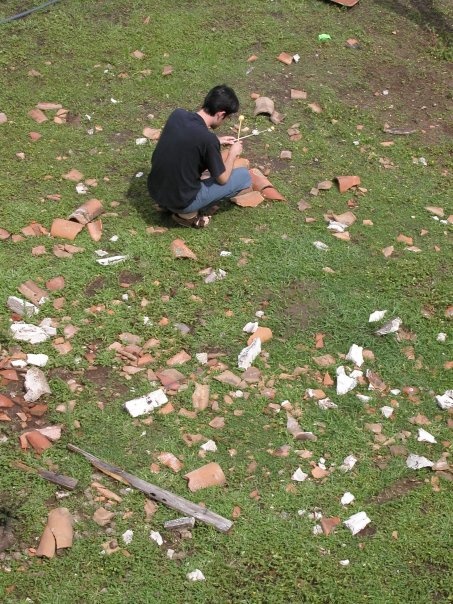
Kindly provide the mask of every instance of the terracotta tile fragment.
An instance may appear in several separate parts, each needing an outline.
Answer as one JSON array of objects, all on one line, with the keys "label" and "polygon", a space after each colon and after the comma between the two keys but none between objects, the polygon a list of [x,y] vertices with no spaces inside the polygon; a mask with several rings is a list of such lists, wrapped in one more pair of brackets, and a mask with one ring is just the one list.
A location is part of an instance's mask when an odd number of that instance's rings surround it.
[{"label": "terracotta tile fragment", "polygon": [[156,141],[159,139],[161,133],[161,129],[157,129],[148,127],[143,128],[143,136],[149,139],[149,140]]},{"label": "terracotta tile fragment", "polygon": [[322,113],[323,110],[321,106],[317,103],[310,103],[312,104],[308,104],[308,107],[313,111],[311,112],[318,113],[316,114]]},{"label": "terracotta tile fragment", "polygon": [[215,429],[220,429],[224,428],[225,424],[225,420],[224,417],[217,416],[208,424],[209,426]]},{"label": "terracotta tile fragment", "polygon": [[51,236],[56,237],[64,238],[65,239],[74,240],[83,228],[83,225],[76,222],[58,218],[53,221],[51,228]]},{"label": "terracotta tile fragment", "polygon": [[169,359],[167,361],[167,365],[171,367],[175,366],[176,365],[181,365],[189,361],[192,357],[185,350],[181,350],[181,351]]},{"label": "terracotta tile fragment", "polygon": [[394,246],[389,246],[384,248],[383,247],[382,252],[383,254],[386,258],[391,256],[393,254],[394,250]]},{"label": "terracotta tile fragment", "polygon": [[196,260],[197,258],[196,254],[188,247],[182,239],[174,239],[171,244],[171,250],[174,258],[186,258]]},{"label": "terracotta tile fragment", "polygon": [[203,384],[195,383],[195,389],[192,395],[192,403],[194,408],[198,411],[202,411],[206,409],[209,404],[209,400],[210,388],[208,384]]},{"label": "terracotta tile fragment", "polygon": [[213,486],[223,486],[226,482],[226,478],[220,465],[216,462],[212,462],[188,473],[184,476],[188,481],[188,487],[192,493],[201,489]]},{"label": "terracotta tile fragment", "polygon": [[115,513],[106,509],[102,507],[94,511],[93,518],[94,522],[100,526],[105,526],[110,523],[113,518]]},{"label": "terracotta tile fragment", "polygon": [[324,478],[329,475],[328,471],[318,466],[315,466],[311,471],[312,476],[316,479],[320,479]]},{"label": "terracotta tile fragment", "polygon": [[96,242],[101,240],[100,239],[102,238],[102,234],[103,226],[102,221],[99,219],[94,221],[87,224],[87,230],[89,234],[91,239]]},{"label": "terracotta tile fragment", "polygon": [[76,169],[71,169],[69,172],[62,176],[63,179],[69,180],[74,182],[78,182],[82,181],[84,177],[83,173],[82,173]]},{"label": "terracotta tile fragment", "polygon": [[45,114],[44,114],[42,110],[35,108],[31,110],[26,114],[39,124],[49,120]]},{"label": "terracotta tile fragment", "polygon": [[[27,432],[22,436],[25,438],[26,446],[30,446],[34,449],[37,454],[41,454],[45,450],[52,446],[52,442],[38,431],[35,430]],[[22,445],[22,439],[21,441],[21,447]]]},{"label": "terracotta tile fragment", "polygon": [[293,61],[293,55],[290,54],[285,52],[281,52],[279,56],[277,58],[279,61],[287,65],[291,65]]},{"label": "terracotta tile fragment", "polygon": [[256,191],[251,192],[236,196],[231,198],[231,202],[232,202],[241,207],[256,207],[264,201],[264,198],[260,192]]},{"label": "terracotta tile fragment", "polygon": [[20,285],[18,289],[21,294],[35,305],[39,306],[46,302],[49,298],[47,292],[34,283],[33,281],[29,280]]},{"label": "terracotta tile fragment", "polygon": [[406,236],[403,234],[399,234],[396,240],[399,242],[404,243],[410,246],[412,246],[413,242],[413,238],[411,237]]},{"label": "terracotta tile fragment", "polygon": [[272,339],[273,335],[272,331],[270,328],[264,327],[259,326],[256,331],[252,334],[250,336],[247,341],[247,345],[250,345],[255,339],[259,337],[261,341],[261,343],[264,343]]},{"label": "terracotta tile fragment", "polygon": [[335,177],[336,182],[337,181],[340,193],[343,193],[353,187],[360,185],[361,181],[360,182],[360,177],[356,176],[339,176]]},{"label": "terracotta tile fragment", "polygon": [[46,282],[46,288],[50,291],[56,291],[64,288],[65,286],[65,281],[64,277],[60,276],[58,276],[51,279]]},{"label": "terracotta tile fragment", "polygon": [[159,462],[172,470],[176,473],[182,469],[183,465],[182,463],[176,456],[169,452],[164,452],[160,454],[159,453],[158,458]]},{"label": "terracotta tile fragment", "polygon": [[71,514],[67,508],[57,508],[49,512],[47,524],[45,528],[38,547],[36,551],[36,556],[43,556],[49,558],[53,558],[59,549],[68,548],[72,547],[73,537],[73,519]]},{"label": "terracotta tile fragment", "polygon": [[167,65],[163,67],[162,74],[164,76],[168,76],[172,74],[173,72],[173,68],[171,65]]},{"label": "terracotta tile fragment", "polygon": [[61,343],[53,343],[53,347],[62,355],[65,355],[72,351],[72,346],[70,342],[63,342]]},{"label": "terracotta tile fragment", "polygon": [[31,252],[33,256],[39,256],[43,255],[47,253],[45,246],[41,245],[40,246],[36,246],[32,248]]},{"label": "terracotta tile fragment", "polygon": [[7,396],[0,393],[0,408],[4,409],[5,408],[10,408],[14,406],[14,404],[12,400],[8,397]]},{"label": "terracotta tile fragment", "polygon": [[331,355],[330,354],[326,354],[318,357],[314,357],[313,360],[318,366],[319,367],[327,367],[335,364],[336,363],[336,359]]},{"label": "terracotta tile fragment", "polygon": [[80,206],[70,215],[68,219],[72,220],[84,225],[92,221],[105,211],[100,200],[94,198],[89,200]]},{"label": "terracotta tile fragment", "polygon": [[323,532],[326,536],[330,534],[339,523],[340,525],[340,518],[338,517],[333,517],[327,518],[323,517],[320,521],[320,522]]},{"label": "terracotta tile fragment", "polygon": [[0,229],[0,240],[4,240],[8,239],[11,235],[11,233],[5,229],[1,228]]},{"label": "terracotta tile fragment", "polygon": [[292,100],[300,100],[298,99],[305,100],[307,97],[307,93],[304,91],[303,90],[291,89],[290,94],[291,101]]},{"label": "terracotta tile fragment", "polygon": [[144,54],[143,52],[139,50],[135,50],[135,51],[131,53],[131,56],[138,59],[143,59],[145,55]]},{"label": "terracotta tile fragment", "polygon": [[11,238],[14,243],[18,243],[22,241],[24,241],[24,237],[22,235],[18,234],[13,234]]},{"label": "terracotta tile fragment", "polygon": [[0,370],[0,377],[6,380],[11,381],[18,381],[19,377],[17,371],[13,369],[2,369],[4,370]]}]

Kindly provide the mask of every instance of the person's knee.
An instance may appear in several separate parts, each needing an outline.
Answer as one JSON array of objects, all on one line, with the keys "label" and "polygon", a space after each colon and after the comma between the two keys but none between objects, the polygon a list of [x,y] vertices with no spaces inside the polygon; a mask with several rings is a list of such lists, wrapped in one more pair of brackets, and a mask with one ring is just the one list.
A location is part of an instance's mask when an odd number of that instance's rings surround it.
[{"label": "person's knee", "polygon": [[251,185],[251,177],[248,169],[243,167],[241,167],[234,170],[238,185],[242,189],[249,188]]}]

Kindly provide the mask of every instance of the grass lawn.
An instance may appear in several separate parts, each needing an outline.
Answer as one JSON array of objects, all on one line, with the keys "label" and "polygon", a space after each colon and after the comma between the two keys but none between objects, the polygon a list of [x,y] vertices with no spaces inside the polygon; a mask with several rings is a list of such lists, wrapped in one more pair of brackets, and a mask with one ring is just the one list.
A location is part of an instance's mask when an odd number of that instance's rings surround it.
[{"label": "grass lawn", "polygon": [[[418,604],[451,602],[452,467],[451,463],[452,411],[440,408],[435,397],[452,388],[452,333],[453,9],[449,0],[363,0],[351,10],[320,0],[181,1],[155,0],[94,2],[63,0],[24,19],[0,24],[0,150],[2,166],[0,217],[0,394],[15,402],[8,408],[0,396],[0,601],[10,604],[208,603]],[[145,182],[155,141],[137,145],[145,127],[160,129],[175,106],[196,110],[209,88],[224,81],[238,92],[245,127],[265,129],[271,125],[267,116],[254,116],[253,92],[271,98],[284,118],[273,131],[244,141],[244,156],[265,172],[287,201],[266,202],[253,209],[225,204],[205,230],[179,228],[148,199]],[[139,477],[234,520],[229,535],[198,522],[190,532],[171,532],[162,525],[179,514],[160,503],[154,514],[145,514],[145,496],[96,471],[84,458],[66,449],[69,442]],[[14,341],[9,326],[20,318],[7,307],[8,296],[21,296],[19,286],[30,279],[43,288],[56,276],[64,278],[64,288],[52,291],[31,324],[51,317],[57,334],[41,344]],[[92,197],[103,201],[103,238],[93,242],[85,227],[73,242],[42,233],[32,237],[21,231],[35,221],[47,229]],[[157,374],[183,349],[190,360],[174,368],[183,374],[180,385],[167,392],[171,406],[134,419],[123,409],[123,403],[161,387]],[[35,555],[50,509],[67,506],[74,520],[74,544],[50,560]],[[273,331],[253,365],[257,370],[251,379],[232,386],[216,379],[225,369],[242,378],[236,358],[247,342],[244,324],[255,321]],[[23,402],[25,366],[15,378],[8,369],[23,353],[46,353],[50,358],[43,370],[52,391],[34,403]],[[353,343],[367,351],[356,388],[341,396],[336,393],[336,368],[354,369],[354,362],[345,358]],[[184,474],[215,461],[225,473],[226,485],[190,492]],[[20,446],[19,436],[28,430],[60,425],[62,437],[40,455]],[[77,478],[78,487],[63,498],[60,488],[14,466],[18,462]],[[344,241],[327,228],[329,217],[349,212],[356,217]],[[56,123],[57,109],[44,109],[47,120],[37,124],[28,114],[38,103],[57,103],[68,112]],[[209,406],[193,414],[194,384],[209,385]],[[4,0],[0,7],[0,20],[39,3]],[[182,237],[198,259],[174,259],[170,243]],[[342,523],[360,511],[372,521],[356,536]],[[432,469],[409,470],[405,461],[411,452],[439,464]],[[340,194],[334,178],[343,175],[359,175],[361,186]],[[377,337],[375,330],[395,316],[403,321],[397,332]],[[111,266],[99,266],[96,249],[128,258]],[[287,429],[287,408],[309,439],[297,440]],[[162,452],[172,453],[184,466],[175,473],[158,459]],[[101,505],[114,514],[108,525],[99,526],[92,516]],[[70,243],[83,250],[57,258],[53,246]],[[226,270],[226,278],[205,284],[204,269]],[[102,496],[92,483],[97,481],[121,497],[118,503]],[[301,58],[287,66],[276,59],[282,51]],[[189,582],[186,574],[200,568],[206,581]],[[340,522],[329,535],[320,526],[333,517]],[[316,400],[329,397],[338,407],[322,410]],[[350,454],[358,460],[349,472],[339,468]],[[435,444],[418,440],[420,427],[432,434]],[[218,451],[204,453],[199,446],[212,438]],[[375,310],[388,311],[378,323],[367,322]],[[291,100],[291,89],[306,91],[306,100]],[[309,476],[302,483],[291,478],[298,467]],[[148,535],[159,530],[165,542],[159,547]],[[356,497],[348,506],[339,501],[347,491]],[[329,190],[312,190],[325,180],[335,183]],[[130,528],[134,536],[128,545],[121,536]],[[73,169],[81,173],[76,181],[64,177]],[[148,363],[137,367],[137,357],[149,354]],[[199,363],[197,353],[208,353],[209,363]],[[106,543],[119,548],[110,555],[103,550]],[[291,126],[302,136],[290,139]],[[86,194],[76,192],[84,182]]]}]

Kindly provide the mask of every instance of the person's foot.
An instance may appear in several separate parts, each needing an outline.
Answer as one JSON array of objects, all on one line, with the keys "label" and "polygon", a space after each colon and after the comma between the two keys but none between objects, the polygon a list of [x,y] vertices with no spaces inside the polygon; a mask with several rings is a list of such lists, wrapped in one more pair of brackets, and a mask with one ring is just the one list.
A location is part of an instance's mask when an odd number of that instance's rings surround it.
[{"label": "person's foot", "polygon": [[189,214],[172,214],[172,220],[181,226],[197,228],[197,229],[204,228],[208,226],[210,221],[210,216],[204,215],[204,216],[197,213],[193,213]]}]

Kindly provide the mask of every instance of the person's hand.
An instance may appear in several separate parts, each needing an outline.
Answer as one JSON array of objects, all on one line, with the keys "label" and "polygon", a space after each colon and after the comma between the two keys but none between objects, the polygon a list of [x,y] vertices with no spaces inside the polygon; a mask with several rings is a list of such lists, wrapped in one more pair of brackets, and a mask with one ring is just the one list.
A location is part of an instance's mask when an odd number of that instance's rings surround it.
[{"label": "person's hand", "polygon": [[243,145],[242,141],[235,140],[230,149],[229,154],[235,157],[240,156],[243,150]]},{"label": "person's hand", "polygon": [[232,136],[223,136],[218,138],[221,145],[233,145],[233,143],[237,140],[236,137]]}]

